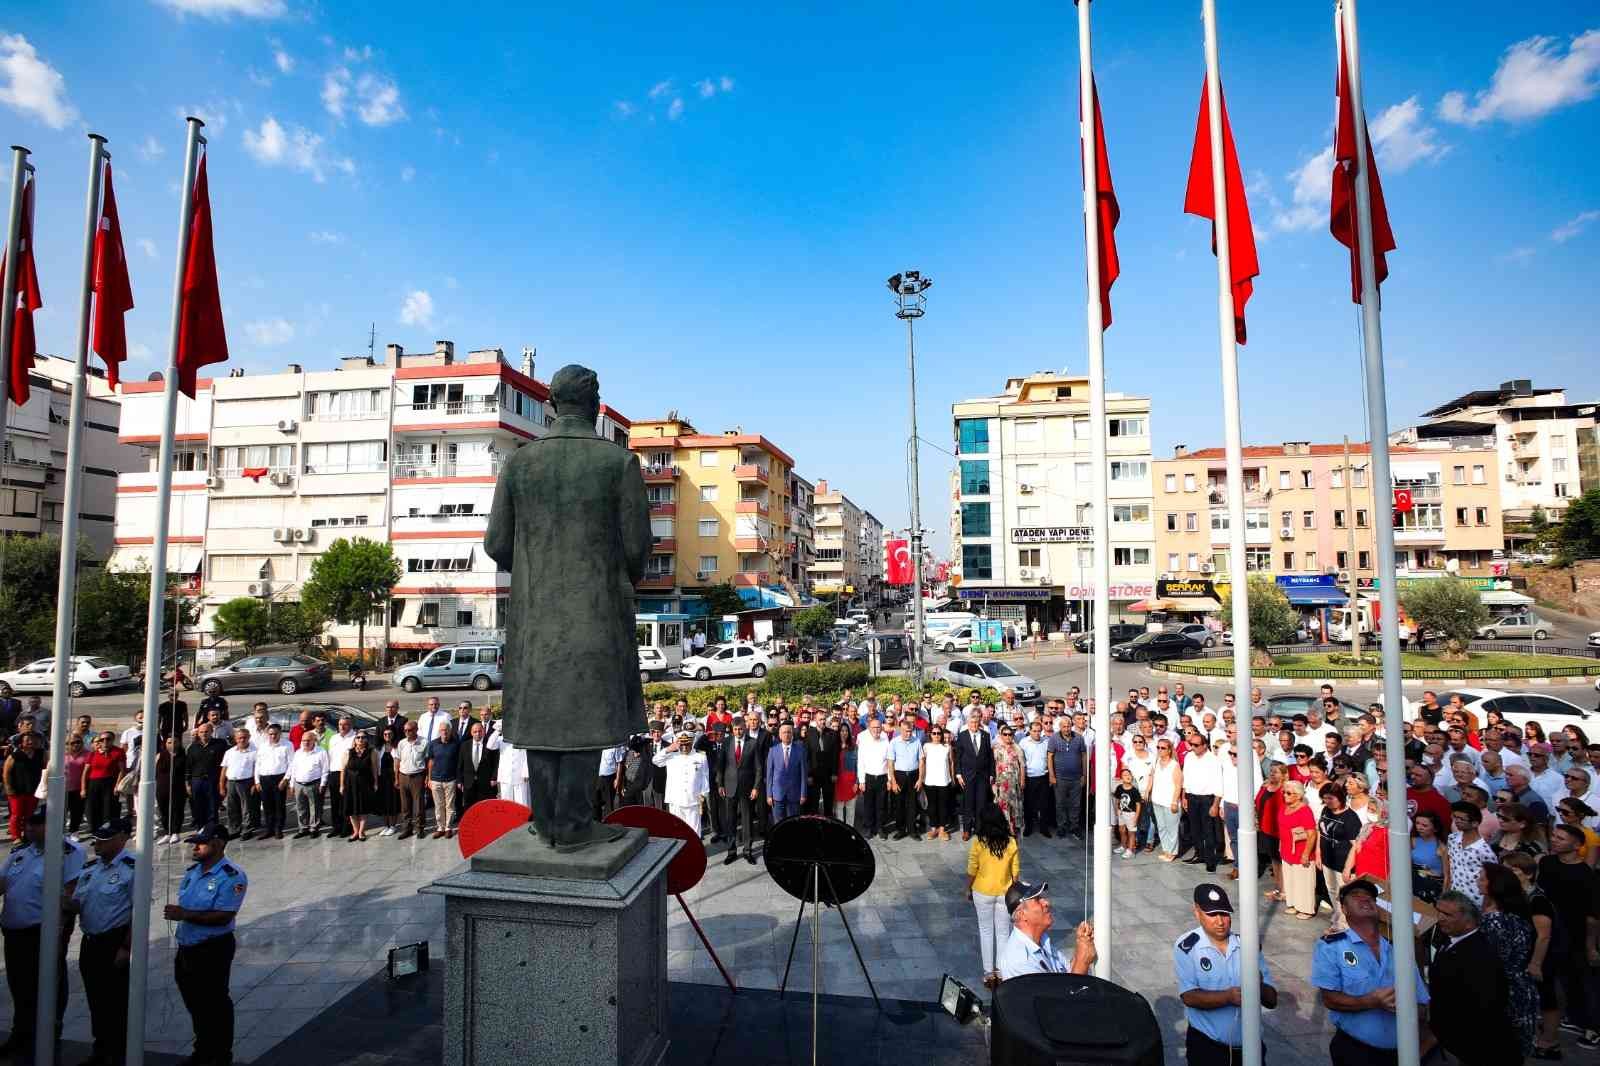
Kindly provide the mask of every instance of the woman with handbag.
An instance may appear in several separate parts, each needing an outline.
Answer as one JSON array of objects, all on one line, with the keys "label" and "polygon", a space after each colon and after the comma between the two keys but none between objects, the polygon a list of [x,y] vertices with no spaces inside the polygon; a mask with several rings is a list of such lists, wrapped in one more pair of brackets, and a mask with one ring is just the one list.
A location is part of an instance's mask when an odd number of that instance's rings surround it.
[{"label": "woman with handbag", "polygon": [[91,828],[96,828],[118,816],[117,787],[126,770],[126,755],[122,748],[117,747],[113,733],[105,732],[96,736],[83,775],[81,792],[85,800],[86,814]]}]

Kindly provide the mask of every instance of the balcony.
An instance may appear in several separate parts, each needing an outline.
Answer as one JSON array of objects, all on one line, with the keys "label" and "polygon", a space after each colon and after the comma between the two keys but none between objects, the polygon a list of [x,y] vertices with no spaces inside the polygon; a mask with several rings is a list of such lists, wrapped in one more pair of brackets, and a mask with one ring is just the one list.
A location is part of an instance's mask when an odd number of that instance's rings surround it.
[{"label": "balcony", "polygon": [[419,458],[401,456],[394,459],[391,464],[394,478],[398,480],[409,479],[486,476],[491,477],[497,474],[501,462],[498,457],[476,462],[430,461]]},{"label": "balcony", "polygon": [[770,581],[770,573],[765,570],[750,571],[746,570],[737,572],[732,577],[732,584],[736,586],[751,587],[759,586]]},{"label": "balcony", "polygon": [[1445,532],[1442,526],[1397,526],[1394,531],[1394,539],[1396,544],[1443,544],[1446,538]]},{"label": "balcony", "polygon": [[669,590],[674,587],[675,579],[675,574],[669,570],[665,572],[647,572],[636,587],[642,590]]},{"label": "balcony", "polygon": [[645,483],[670,483],[675,480],[679,473],[677,465],[668,464],[660,465],[643,466],[641,470]]},{"label": "balcony", "polygon": [[651,503],[649,511],[651,517],[667,517],[676,515],[676,503],[672,501]]},{"label": "balcony", "polygon": [[734,467],[734,474],[737,481],[741,482],[766,483],[770,475],[770,468],[764,465],[752,463],[742,463]]},{"label": "balcony", "polygon": [[1539,454],[1538,436],[1531,435],[1513,437],[1511,444],[1512,454],[1519,457],[1533,457]]},{"label": "balcony", "polygon": [[743,514],[755,514],[763,516],[769,516],[769,507],[760,500],[741,500],[736,503],[736,513]]},{"label": "balcony", "polygon": [[737,537],[735,541],[736,550],[743,552],[759,552],[764,550],[765,540],[759,537]]},{"label": "balcony", "polygon": [[396,405],[395,418],[397,424],[406,421],[426,421],[436,416],[445,416],[497,414],[501,408],[497,396],[476,396],[464,399]]},{"label": "balcony", "polygon": [[669,537],[659,537],[653,539],[651,551],[656,554],[674,554],[676,550],[675,538]]}]

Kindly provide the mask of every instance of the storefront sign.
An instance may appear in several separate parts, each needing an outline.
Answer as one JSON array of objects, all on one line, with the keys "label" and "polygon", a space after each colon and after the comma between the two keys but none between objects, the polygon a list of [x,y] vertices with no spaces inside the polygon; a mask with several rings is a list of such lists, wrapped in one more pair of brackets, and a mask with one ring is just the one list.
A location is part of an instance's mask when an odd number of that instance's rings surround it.
[{"label": "storefront sign", "polygon": [[1342,587],[1334,575],[1279,575],[1274,579],[1280,587],[1305,589],[1312,588],[1326,588],[1337,589]]},{"label": "storefront sign", "polygon": [[[961,587],[956,595],[963,600],[1048,600],[1054,598],[1063,598],[1069,601],[1094,599],[1095,587],[1091,582],[1054,587],[993,587],[987,588]],[[1114,601],[1146,599],[1155,595],[1155,583],[1147,581],[1113,582],[1109,587],[1109,598]]]},{"label": "storefront sign", "polygon": [[999,587],[983,588],[963,587],[958,590],[958,598],[965,600],[1048,600],[1052,598],[1053,590],[1047,587],[1027,587],[1017,588]]},{"label": "storefront sign", "polygon": [[1217,598],[1217,593],[1213,582],[1207,579],[1189,580],[1162,579],[1155,582],[1155,596],[1160,599],[1190,597],[1198,597]]},{"label": "storefront sign", "polygon": [[1058,526],[1054,527],[1013,527],[1010,533],[1012,543],[1021,544],[1060,543],[1087,543],[1092,540],[1093,528],[1088,526]]}]

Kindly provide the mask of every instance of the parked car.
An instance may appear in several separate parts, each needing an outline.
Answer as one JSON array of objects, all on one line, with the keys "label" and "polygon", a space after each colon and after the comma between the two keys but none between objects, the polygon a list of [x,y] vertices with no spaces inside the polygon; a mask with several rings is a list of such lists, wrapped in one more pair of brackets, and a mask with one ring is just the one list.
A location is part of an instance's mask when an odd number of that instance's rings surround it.
[{"label": "parked car", "polygon": [[249,654],[226,666],[202,674],[197,681],[199,688],[208,695],[231,692],[262,691],[277,691],[286,695],[325,687],[332,681],[332,667],[327,661],[298,653]]},{"label": "parked car", "polygon": [[[71,660],[72,671],[68,686],[69,696],[79,698],[91,692],[110,691],[132,683],[128,666],[113,664],[109,659],[86,656],[74,656]],[[7,697],[15,693],[49,693],[54,691],[56,659],[51,657],[35,661],[15,671],[0,673],[0,697]]]},{"label": "parked car", "polygon": [[938,634],[929,638],[929,643],[933,644],[938,651],[949,653],[953,653],[966,650],[971,644],[973,637],[973,623],[966,622]]},{"label": "parked car", "polygon": [[1146,632],[1133,640],[1111,647],[1111,656],[1120,661],[1144,662],[1176,658],[1188,658],[1201,652],[1202,645],[1192,637],[1180,632],[1164,631],[1160,632]]},{"label": "parked car", "polygon": [[910,661],[910,647],[907,635],[902,633],[875,633],[862,636],[836,650],[833,659],[839,662],[869,662],[869,642],[874,639],[879,640],[879,668],[885,670],[904,669]]},{"label": "parked car", "polygon": [[846,618],[853,623],[862,626],[866,626],[871,624],[872,618],[871,614],[865,610],[856,610],[850,612]]},{"label": "parked car", "polygon": [[[1322,696],[1318,693],[1282,693],[1269,696],[1266,700],[1269,715],[1277,715],[1285,719],[1291,718],[1297,714],[1305,714],[1312,706],[1322,709]],[[1357,717],[1367,711],[1366,707],[1340,699],[1341,719],[1353,722]]]},{"label": "parked car", "polygon": [[1018,673],[1005,663],[996,660],[982,659],[955,659],[944,665],[938,676],[950,684],[970,689],[987,689],[1000,692],[1010,688],[1019,700],[1026,704],[1040,701],[1040,690],[1036,681],[1029,677]]},{"label": "parked car", "polygon": [[1600,631],[1596,631],[1589,634],[1587,638],[1587,645],[1589,648],[1600,649]]},{"label": "parked car", "polygon": [[487,641],[439,647],[419,661],[396,669],[393,681],[406,691],[413,693],[425,688],[471,687],[482,692],[502,685],[504,653],[503,645],[497,642]]},{"label": "parked car", "polygon": [[1218,642],[1218,636],[1216,632],[1204,624],[1198,623],[1187,623],[1164,628],[1164,632],[1181,634],[1192,639],[1200,646],[1204,648],[1211,648],[1216,646]]},{"label": "parked car", "polygon": [[699,653],[683,660],[679,668],[679,673],[682,677],[706,680],[716,677],[743,676],[764,677],[772,665],[771,657],[747,642],[709,646]]},{"label": "parked car", "polygon": [[[336,728],[339,718],[351,717],[354,731],[367,734],[375,746],[381,741],[382,716],[375,711],[337,702],[311,701],[300,701],[269,707],[268,716],[269,722],[281,726],[283,739],[288,741],[291,729],[299,722],[304,710],[325,714],[332,728]],[[231,729],[247,728],[252,719],[252,715],[246,714],[231,720]],[[231,736],[223,739],[231,741]]]},{"label": "parked car", "polygon": [[[1587,735],[1593,735],[1600,726],[1600,712],[1587,711],[1564,699],[1543,693],[1520,692],[1483,688],[1465,688],[1437,692],[1438,703],[1443,707],[1449,707],[1451,695],[1460,695],[1464,704],[1482,721],[1489,711],[1498,711],[1505,721],[1521,729],[1530,721],[1537,722],[1547,734],[1570,725],[1579,725]],[[1407,700],[1404,714],[1408,721],[1415,718],[1420,701]]]},{"label": "parked car", "polygon": [[[1110,634],[1110,639],[1109,643],[1111,647],[1133,640],[1146,631],[1146,626],[1142,624],[1114,623],[1109,626]],[[1093,650],[1093,632],[1091,631],[1074,639],[1073,644],[1074,648],[1081,652],[1089,652]]]},{"label": "parked car", "polygon": [[1478,636],[1485,640],[1531,638],[1535,640],[1545,640],[1549,638],[1549,625],[1545,620],[1529,611],[1517,611],[1496,618],[1478,630]]},{"label": "parked car", "polygon": [[640,646],[638,652],[640,677],[642,684],[664,679],[670,671],[670,666],[663,652],[658,648],[651,646]]}]

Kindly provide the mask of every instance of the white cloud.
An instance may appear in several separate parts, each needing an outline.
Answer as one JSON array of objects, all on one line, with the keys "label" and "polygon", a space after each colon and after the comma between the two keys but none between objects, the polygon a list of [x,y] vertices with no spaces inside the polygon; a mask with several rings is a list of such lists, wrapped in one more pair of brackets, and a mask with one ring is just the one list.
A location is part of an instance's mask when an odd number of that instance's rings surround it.
[{"label": "white cloud", "polygon": [[1331,145],[1287,175],[1292,187],[1291,192],[1292,204],[1288,208],[1276,211],[1272,221],[1277,230],[1290,231],[1310,229],[1326,221],[1328,206],[1331,196],[1331,174],[1333,163],[1333,149]]},{"label": "white cloud", "polygon": [[131,360],[135,362],[142,362],[150,360],[154,354],[148,345],[141,342],[130,342],[128,349],[128,353]]},{"label": "white cloud", "polygon": [[682,97],[675,97],[672,101],[668,108],[667,117],[671,120],[677,120],[683,115],[685,106]]},{"label": "white cloud", "polygon": [[1474,93],[1469,104],[1467,94],[1457,90],[1444,95],[1437,109],[1441,118],[1454,123],[1474,126],[1496,119],[1516,121],[1535,119],[1566,105],[1585,101],[1600,93],[1600,29],[1591,29],[1571,39],[1564,54],[1557,38],[1537,35],[1511,45],[1503,54],[1487,89]]},{"label": "white cloud", "polygon": [[153,135],[148,135],[137,147],[138,154],[145,160],[149,161],[158,158],[164,154],[165,148]]},{"label": "white cloud", "polygon": [[719,79],[719,89],[724,93],[728,93],[734,90],[735,84],[734,79],[726,75],[722,75]]},{"label": "white cloud", "polygon": [[325,181],[326,171],[332,169],[347,174],[354,174],[354,162],[346,158],[326,155],[322,149],[323,137],[296,125],[284,126],[270,115],[263,121],[258,129],[247,130],[244,137],[244,147],[251,156],[266,166],[283,166],[309,174],[319,183]]},{"label": "white cloud", "polygon": [[180,120],[192,116],[200,118],[205,125],[205,135],[209,138],[220,135],[227,126],[229,105],[227,101],[213,100],[200,105],[181,106],[175,110]]},{"label": "white cloud", "polygon": [[139,238],[136,242],[137,246],[142,250],[147,257],[153,259],[158,258],[158,251],[154,241],[148,238]]},{"label": "white cloud", "polygon": [[718,88],[717,83],[707,77],[695,83],[701,99],[713,97],[716,93]]},{"label": "white cloud", "polygon": [[286,10],[283,0],[157,0],[157,2],[179,14],[215,18],[226,18],[236,15],[253,18],[273,18],[283,15]]},{"label": "white cloud", "polygon": [[667,79],[658,82],[652,86],[648,92],[649,99],[656,99],[673,93],[673,83],[671,79]]},{"label": "white cloud", "polygon": [[245,325],[245,331],[250,340],[258,346],[265,347],[279,346],[287,343],[295,337],[295,327],[284,318],[278,317],[250,322]]},{"label": "white cloud", "polygon": [[345,103],[349,93],[350,74],[347,68],[335,68],[325,75],[320,95],[325,110],[334,117],[342,119],[345,107]]},{"label": "white cloud", "polygon": [[253,67],[249,67],[246,71],[247,78],[252,84],[262,88],[269,88],[273,83],[273,79],[269,76],[262,73]]},{"label": "white cloud", "polygon": [[613,112],[619,118],[625,119],[630,117],[636,113],[637,109],[636,105],[626,100],[616,100],[613,105]]},{"label": "white cloud", "polygon": [[400,101],[400,91],[393,81],[376,75],[365,74],[356,82],[356,91],[358,98],[357,115],[364,124],[371,126],[385,126],[406,118],[406,113]]},{"label": "white cloud", "polygon": [[1589,226],[1600,219],[1600,210],[1585,210],[1555,229],[1550,235],[1552,240],[1558,243],[1564,243],[1578,236]]},{"label": "white cloud", "polygon": [[346,46],[343,50],[343,57],[348,62],[358,62],[371,59],[373,55],[373,48],[369,45],[365,45],[358,49],[351,46]]},{"label": "white cloud", "polygon": [[337,232],[329,230],[314,230],[308,236],[313,243],[324,244],[338,244],[344,242],[344,236]]},{"label": "white cloud", "polygon": [[280,46],[274,46],[273,56],[276,67],[281,73],[288,74],[294,70],[296,63],[295,59]]},{"label": "white cloud", "polygon": [[1536,255],[1536,249],[1530,246],[1522,246],[1513,249],[1499,257],[1500,261],[1518,265],[1524,265]]},{"label": "white cloud", "polygon": [[[1448,153],[1450,147],[1439,142],[1437,129],[1427,124],[1417,96],[1384,109],[1369,125],[1369,132],[1379,164],[1380,175],[1402,173],[1420,162],[1437,160]],[[1331,144],[1286,175],[1292,186],[1290,206],[1273,203],[1273,228],[1282,231],[1308,230],[1327,223],[1331,194],[1333,148]]]},{"label": "white cloud", "polygon": [[404,325],[426,327],[431,326],[434,310],[432,296],[426,290],[414,290],[406,295],[400,311],[400,320]]},{"label": "white cloud", "polygon": [[407,165],[402,167],[400,174],[401,181],[409,183],[414,179],[416,171],[413,166]]},{"label": "white cloud", "polygon": [[65,128],[79,116],[67,98],[65,81],[60,72],[39,58],[34,46],[22,35],[0,35],[0,102],[55,129]]}]

